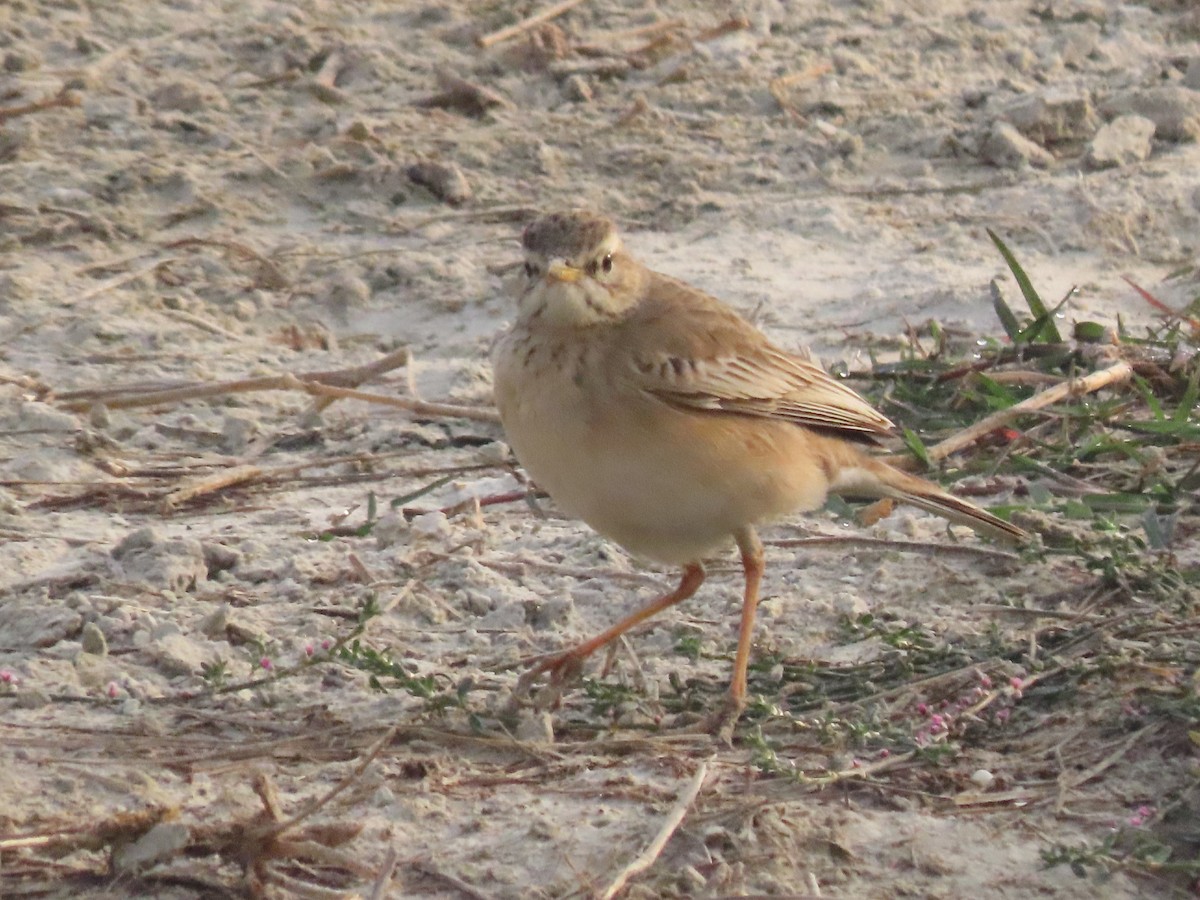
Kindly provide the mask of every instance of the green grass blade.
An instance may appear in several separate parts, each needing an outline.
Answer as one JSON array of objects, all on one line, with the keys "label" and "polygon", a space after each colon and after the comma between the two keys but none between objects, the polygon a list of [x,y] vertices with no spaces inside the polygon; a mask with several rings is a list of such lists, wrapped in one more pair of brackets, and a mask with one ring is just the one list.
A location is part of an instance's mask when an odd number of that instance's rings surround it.
[{"label": "green grass blade", "polygon": [[1173,419],[1161,421],[1136,421],[1116,422],[1112,423],[1117,426],[1139,434],[1152,435],[1171,437],[1186,441],[1200,440],[1200,424],[1194,423],[1187,420],[1179,421]]},{"label": "green grass blade", "polygon": [[924,444],[916,433],[908,428],[903,428],[903,439],[906,446],[921,463],[928,469],[934,469],[933,463]]},{"label": "green grass blade", "polygon": [[451,482],[457,478],[461,477],[461,473],[452,473],[437,479],[414,491],[391,500],[390,504],[393,509],[399,509]]},{"label": "green grass blade", "polygon": [[1052,314],[1048,309],[1025,272],[1010,250],[996,233],[989,228],[987,233],[1000,252],[1018,284],[1035,320],[1035,324],[1044,319],[1035,333],[1043,338],[1045,342],[1060,343],[1062,339],[1052,319]]},{"label": "green grass blade", "polygon": [[1180,423],[1187,423],[1194,413],[1198,397],[1200,393],[1200,367],[1196,367],[1193,371],[1184,392],[1172,417],[1173,421]]},{"label": "green grass blade", "polygon": [[1004,299],[996,281],[992,281],[990,286],[992,295],[994,309],[1001,324],[1010,340],[1015,344],[1022,343],[1021,334],[1022,330],[1016,317]]}]

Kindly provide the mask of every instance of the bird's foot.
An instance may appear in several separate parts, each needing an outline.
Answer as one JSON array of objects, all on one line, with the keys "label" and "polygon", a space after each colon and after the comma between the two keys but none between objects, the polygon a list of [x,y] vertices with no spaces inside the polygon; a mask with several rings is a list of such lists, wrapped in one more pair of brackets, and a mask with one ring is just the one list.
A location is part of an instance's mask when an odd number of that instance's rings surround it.
[{"label": "bird's foot", "polygon": [[534,685],[542,675],[549,674],[547,685],[532,698],[534,707],[539,710],[555,709],[560,705],[563,692],[580,677],[583,667],[583,659],[571,651],[553,654],[539,658],[518,680],[514,688],[508,704],[509,710],[515,712],[530,695]]},{"label": "bird's foot", "polygon": [[720,707],[709,714],[693,725],[685,729],[686,732],[711,734],[724,744],[731,745],[734,731],[741,714],[744,710],[746,705],[744,697],[736,697],[731,694],[726,694],[725,700]]}]

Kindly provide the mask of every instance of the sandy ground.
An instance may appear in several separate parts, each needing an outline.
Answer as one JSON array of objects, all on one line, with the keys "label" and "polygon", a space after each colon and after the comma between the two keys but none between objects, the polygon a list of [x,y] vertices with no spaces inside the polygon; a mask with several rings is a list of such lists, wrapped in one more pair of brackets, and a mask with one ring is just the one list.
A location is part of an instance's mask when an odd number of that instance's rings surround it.
[{"label": "sandy ground", "polygon": [[[592,633],[669,583],[569,519],[537,517],[525,503],[471,503],[519,489],[493,423],[342,401],[318,414],[299,391],[231,393],[147,407],[71,410],[71,392],[140,385],[144,390],[356,366],[407,347],[410,361],[364,389],[482,408],[490,403],[489,341],[513,314],[503,287],[523,222],[544,207],[585,204],[613,214],[642,258],[751,314],[778,342],[857,369],[894,347],[909,322],[998,335],[988,285],[994,277],[1020,305],[984,227],[1002,232],[1048,298],[1078,288],[1063,317],[1136,325],[1150,316],[1122,274],[1178,305],[1193,298],[1196,282],[1166,276],[1196,260],[1200,212],[1200,13],[1193,2],[769,2],[738,4],[586,0],[547,27],[481,49],[475,40],[536,9],[526,3],[13,1],[0,5],[0,107],[61,100],[0,122],[0,890],[7,896],[218,896],[241,878],[232,846],[271,864],[267,892],[299,896],[303,883],[382,896],[564,897],[597,894],[652,841],[703,762],[708,772],[682,823],[628,896],[774,894],[838,897],[1140,897],[1177,888],[1116,873],[1103,883],[1043,867],[1039,853],[1055,842],[1097,841],[1186,778],[1187,756],[1132,744],[1086,705],[1010,737],[1002,728],[892,790],[791,780],[778,770],[838,771],[856,760],[784,749],[769,772],[747,730],[731,748],[653,725],[674,674],[717,702],[735,637],[740,574],[732,559],[718,561],[701,596],[630,639],[605,683],[637,689],[609,714],[580,688],[549,721],[526,712],[508,737],[495,717],[526,658]],[[986,609],[1080,574],[997,565],[990,556],[846,549],[801,552],[771,545],[759,652],[841,663],[880,649],[844,640],[844,617],[874,611],[931,627],[951,644],[1024,627]],[[369,596],[383,609],[360,639],[467,707],[440,713],[411,691],[372,692],[366,673],[332,662],[253,688],[206,696],[202,668],[221,661],[233,686],[326,654]],[[269,777],[285,819],[350,775],[348,787],[288,835],[320,843],[362,832],[323,858],[250,838],[262,807],[254,777]],[[903,510],[866,534],[946,542],[940,522]],[[848,532],[831,514],[770,528],[767,539]],[[176,492],[234,472],[245,481],[191,499]],[[365,521],[372,495],[383,520],[368,539],[345,534]],[[170,857],[181,846],[225,848],[225,856]],[[701,639],[699,662],[675,651],[681,636]],[[399,729],[363,770],[355,771],[390,725]],[[151,841],[128,841],[165,814]],[[103,843],[119,848],[108,877]]]}]

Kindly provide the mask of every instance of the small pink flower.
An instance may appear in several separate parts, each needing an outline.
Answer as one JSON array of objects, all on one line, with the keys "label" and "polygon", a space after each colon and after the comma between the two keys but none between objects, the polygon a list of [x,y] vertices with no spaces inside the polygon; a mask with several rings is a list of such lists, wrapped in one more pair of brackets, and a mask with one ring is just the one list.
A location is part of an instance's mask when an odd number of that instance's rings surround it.
[{"label": "small pink flower", "polygon": [[992,686],[992,681],[990,677],[985,673],[981,673],[979,678],[981,687],[985,689],[990,689]]},{"label": "small pink flower", "polygon": [[928,706],[924,703],[919,703],[916,708],[917,713],[923,716],[928,714]]},{"label": "small pink flower", "polygon": [[321,649],[327,651],[332,647],[332,641],[327,638],[321,641]]},{"label": "small pink flower", "polygon": [[0,683],[16,686],[20,683],[19,677],[9,669],[0,670]]},{"label": "small pink flower", "polygon": [[106,691],[107,696],[111,699],[115,699],[119,693],[119,687],[115,681],[110,681],[107,686]]},{"label": "small pink flower", "polygon": [[312,657],[315,652],[315,646],[310,642],[305,645],[304,652],[307,657]]},{"label": "small pink flower", "polygon": [[260,659],[259,664],[263,670],[270,671],[273,667],[273,663],[269,657],[264,656]]},{"label": "small pink flower", "polygon": [[890,757],[890,751],[888,748],[884,748],[879,751],[878,755],[880,759],[886,759]]},{"label": "small pink flower", "polygon": [[1007,721],[1011,714],[1011,709],[1005,708],[997,711],[995,715],[995,719],[998,724],[1003,724]]}]

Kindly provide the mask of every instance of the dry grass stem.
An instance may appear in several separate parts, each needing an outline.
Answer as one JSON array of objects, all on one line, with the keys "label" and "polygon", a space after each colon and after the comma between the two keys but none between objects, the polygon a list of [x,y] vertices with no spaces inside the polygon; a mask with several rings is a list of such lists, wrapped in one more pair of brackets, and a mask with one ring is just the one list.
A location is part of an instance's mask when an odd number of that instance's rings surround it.
[{"label": "dry grass stem", "polygon": [[388,847],[384,859],[369,895],[369,900],[384,900],[388,895],[388,891],[398,860],[398,855],[394,847]]},{"label": "dry grass stem", "polygon": [[305,391],[313,395],[337,399],[351,399],[381,405],[386,405],[405,410],[419,416],[428,417],[462,418],[476,421],[499,422],[498,412],[488,408],[430,402],[382,395],[329,385],[321,382],[311,381],[302,382],[294,376],[284,376],[288,381],[288,386]]},{"label": "dry grass stem", "polygon": [[0,124],[17,117],[57,108],[72,108],[80,106],[80,99],[78,94],[64,89],[55,95],[26,104],[10,107],[0,107]]},{"label": "dry grass stem", "polygon": [[162,508],[165,515],[183,504],[202,496],[216,492],[231,486],[244,483],[259,478],[264,474],[264,470],[256,466],[248,465],[238,467],[178,488],[165,496],[162,501]]},{"label": "dry grass stem", "polygon": [[161,311],[169,317],[194,326],[204,331],[229,340],[242,340],[241,336],[206,318],[182,310],[172,309],[165,309]]},{"label": "dry grass stem", "polygon": [[335,797],[358,780],[383,749],[393,740],[399,729],[399,725],[394,725],[369,749],[352,771],[345,776],[341,781],[322,796],[307,804],[291,818],[273,825],[271,831],[277,834],[293,827],[314,814],[326,805]]},{"label": "dry grass stem", "polygon": [[371,363],[344,369],[242,379],[206,384],[161,388],[138,385],[86,389],[57,393],[55,398],[63,408],[82,413],[99,403],[111,409],[129,408],[149,405],[164,404],[231,393],[265,390],[296,389],[293,383],[283,379],[290,378],[305,382],[318,382],[333,386],[355,386],[408,363],[410,357],[406,347],[392,352]]},{"label": "dry grass stem", "polygon": [[858,546],[886,551],[900,551],[918,553],[930,556],[952,556],[979,557],[1011,563],[1020,562],[1017,554],[984,546],[930,542],[892,540],[852,535],[832,535],[801,538],[767,540],[762,543],[767,546],[785,548]]},{"label": "dry grass stem", "polygon": [[750,22],[745,16],[733,16],[715,26],[700,32],[693,39],[698,42],[707,42],[715,40],[728,34],[750,28]]},{"label": "dry grass stem", "polygon": [[659,857],[671,837],[679,827],[702,789],[708,772],[708,761],[702,761],[698,766],[692,778],[673,807],[668,813],[655,837],[641,854],[622,869],[603,891],[598,894],[599,900],[610,900],[623,890],[630,880],[650,868]]},{"label": "dry grass stem", "polygon": [[587,43],[580,45],[575,49],[585,53],[599,53],[608,52],[607,48],[622,41],[637,38],[643,39],[656,37],[665,33],[678,30],[686,26],[686,20],[679,18],[672,18],[633,28],[592,35]]},{"label": "dry grass stem", "polygon": [[437,403],[365,392],[338,386],[347,383],[359,383],[408,361],[407,351],[397,351],[375,364],[330,372],[274,375],[165,389],[133,392],[129,389],[97,389],[73,392],[59,396],[59,405],[68,410],[82,413],[100,403],[111,409],[123,409],[170,404],[231,394],[275,390],[299,390],[326,401],[316,407],[321,408],[338,399],[352,399],[402,409],[419,416],[430,417],[465,418],[478,421],[498,422],[498,414],[489,408]]},{"label": "dry grass stem", "polygon": [[173,256],[157,259],[139,268],[115,276],[73,297],[67,298],[64,302],[64,306],[73,307],[79,304],[88,302],[105,293],[137,280],[146,275],[153,274],[160,269],[180,260],[183,257]]},{"label": "dry grass stem", "polygon": [[[289,282],[274,262],[268,259],[250,247],[239,242],[190,237],[163,244],[165,249],[180,249],[192,247],[214,247],[224,249],[241,258],[255,263],[258,267],[255,279],[256,285],[266,288],[278,290],[287,287]],[[334,58],[338,54],[333,54],[330,58]]]},{"label": "dry grass stem", "polygon": [[581,4],[584,0],[562,0],[562,1],[540,12],[526,18],[514,24],[477,38],[476,42],[478,46],[485,49],[512,38],[553,19]]},{"label": "dry grass stem", "polygon": [[1133,368],[1128,362],[1123,361],[1078,379],[1064,382],[984,418],[943,441],[927,449],[928,458],[936,462],[972,445],[978,440],[992,432],[1007,425],[1024,414],[1044,408],[1068,398],[1092,392],[1127,381],[1133,376]]},{"label": "dry grass stem", "polygon": [[454,875],[443,871],[427,860],[410,863],[409,868],[429,878],[445,883],[472,900],[493,900],[492,896],[481,891],[473,885]]}]

